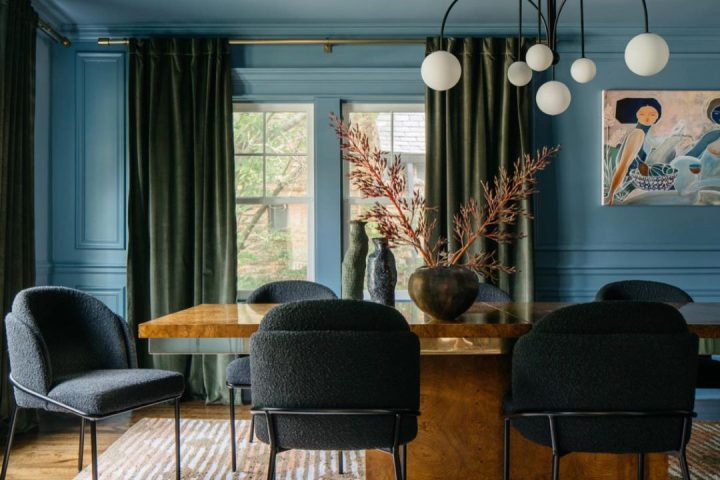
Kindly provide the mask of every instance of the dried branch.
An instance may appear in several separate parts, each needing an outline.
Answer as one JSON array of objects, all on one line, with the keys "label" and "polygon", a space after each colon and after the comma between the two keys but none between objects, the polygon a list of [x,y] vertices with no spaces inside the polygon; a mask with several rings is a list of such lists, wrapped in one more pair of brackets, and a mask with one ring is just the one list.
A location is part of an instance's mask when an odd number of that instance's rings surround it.
[{"label": "dried branch", "polygon": [[[533,157],[526,155],[515,161],[512,176],[503,167],[491,183],[483,181],[483,206],[474,198],[462,205],[453,220],[453,233],[460,246],[455,252],[447,252],[448,241],[440,236],[432,243],[433,234],[438,227],[437,220],[428,215],[437,208],[428,207],[423,193],[416,189],[408,195],[405,169],[399,154],[389,160],[386,153],[375,147],[371,147],[368,136],[357,126],[350,126],[331,113],[331,125],[335,130],[341,142],[342,158],[353,166],[348,176],[352,185],[365,198],[387,199],[389,204],[377,202],[359,219],[377,223],[380,232],[392,246],[408,245],[414,248],[428,267],[462,265],[488,277],[493,277],[497,272],[512,273],[516,271],[514,267],[506,266],[496,259],[494,251],[469,254],[469,249],[481,238],[487,238],[503,245],[523,237],[522,233],[511,232],[503,227],[514,224],[519,217],[532,217],[523,207],[521,201],[536,193],[537,174],[548,166],[550,158],[559,152],[559,146],[551,148],[544,147]],[[469,256],[467,261],[461,264],[462,258]]]}]

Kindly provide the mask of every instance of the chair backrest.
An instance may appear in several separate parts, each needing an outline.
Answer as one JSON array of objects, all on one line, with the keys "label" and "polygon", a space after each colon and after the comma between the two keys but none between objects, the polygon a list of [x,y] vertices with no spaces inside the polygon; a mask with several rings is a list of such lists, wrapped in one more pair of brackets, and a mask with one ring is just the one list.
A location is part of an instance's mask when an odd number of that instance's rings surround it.
[{"label": "chair backrest", "polygon": [[[513,411],[693,411],[697,366],[698,337],[688,331],[686,322],[677,309],[662,303],[617,301],[579,304],[554,311],[538,322],[530,333],[520,338],[513,349],[512,388]],[[594,420],[594,425],[600,425],[590,436],[587,423],[583,423],[581,431],[572,427],[560,428],[562,438],[588,439],[594,446],[607,437],[617,438],[620,424],[612,420]],[[679,444],[681,423],[675,422],[666,439],[656,430],[656,440],[676,450]],[[631,443],[644,437],[635,431],[636,436],[625,440]],[[619,446],[611,443],[606,451],[611,452]]]},{"label": "chair backrest", "polygon": [[298,280],[289,280],[272,282],[262,285],[249,294],[246,301],[248,303],[283,303],[310,300],[337,299],[337,297],[332,290],[325,286],[314,282]]},{"label": "chair backrest", "polygon": [[57,379],[85,371],[100,369],[134,368],[137,364],[134,342],[126,322],[97,299],[81,291],[62,287],[36,287],[21,291],[14,299],[12,309],[6,319],[6,326],[11,372],[17,382],[41,394],[46,394]]},{"label": "chair backrest", "polygon": [[504,303],[511,302],[512,299],[508,293],[501,289],[497,287],[487,283],[480,283],[478,293],[476,297],[476,301],[481,302],[491,302]]},{"label": "chair backrest", "polygon": [[595,301],[624,300],[635,301],[688,303],[694,300],[688,293],[681,289],[672,285],[660,282],[640,280],[626,280],[606,284],[596,293]]},{"label": "chair backrest", "polygon": [[[260,408],[351,409],[394,409],[417,410],[419,406],[419,341],[401,314],[393,308],[374,303],[348,300],[318,300],[289,303],[274,308],[268,313],[251,339],[251,382],[253,386],[253,407]],[[375,448],[391,446],[392,428],[371,429],[355,428],[363,441],[353,436],[353,430],[340,428],[330,420],[318,425],[307,425],[306,429],[299,428],[283,433],[283,444],[290,448]],[[417,426],[414,418],[404,428],[414,437]],[[307,430],[316,432],[308,445]]]}]

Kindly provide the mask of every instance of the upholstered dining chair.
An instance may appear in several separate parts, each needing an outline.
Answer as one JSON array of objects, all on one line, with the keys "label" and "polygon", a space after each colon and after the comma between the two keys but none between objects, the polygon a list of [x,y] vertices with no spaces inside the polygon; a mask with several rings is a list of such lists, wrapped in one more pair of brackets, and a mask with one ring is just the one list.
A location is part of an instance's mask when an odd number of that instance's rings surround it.
[{"label": "upholstered dining chair", "polygon": [[125,321],[94,297],[77,290],[60,287],[36,287],[19,292],[5,321],[11,373],[10,382],[13,388],[15,400],[0,479],[5,480],[18,412],[21,408],[70,413],[81,417],[78,469],[82,471],[85,430],[86,422],[90,424],[93,479],[98,479],[96,422],[115,415],[164,402],[175,402],[175,442],[176,478],[180,479],[180,417],[179,400],[184,391],[184,379],[181,374],[163,370],[138,368],[133,337]]},{"label": "upholstered dining chair", "polygon": [[267,479],[275,479],[276,454],[293,449],[330,450],[353,450],[378,449],[392,454],[396,480],[406,479],[407,445],[416,437],[419,402],[419,339],[411,331],[403,316],[393,308],[378,304],[351,300],[318,300],[289,303],[277,307],[268,312],[251,340],[251,377],[253,388],[253,416],[258,417],[255,429],[259,440],[271,446]]},{"label": "upholstered dining chair", "polygon": [[685,320],[675,308],[664,303],[619,301],[581,304],[556,310],[539,321],[529,333],[518,340],[513,350],[511,391],[504,401],[505,429],[504,479],[508,480],[510,472],[510,426],[514,426],[525,438],[552,448],[552,479],[559,479],[561,456],[571,452],[617,453],[635,453],[638,458],[638,479],[644,479],[644,454],[655,452],[673,452],[679,457],[683,478],[690,479],[685,450],[690,437],[694,403],[698,337],[689,332]]},{"label": "upholstered dining chair", "polygon": [[477,302],[506,303],[511,302],[512,300],[511,296],[503,290],[489,283],[480,283],[479,289],[476,298]]},{"label": "upholstered dining chair", "polygon": [[[262,304],[277,304],[305,300],[336,299],[334,292],[326,286],[314,282],[297,280],[277,281],[262,285],[248,295],[245,303]],[[227,368],[227,378],[226,385],[229,390],[231,461],[232,471],[236,472],[235,413],[235,390],[251,391],[250,374],[250,361],[249,356],[243,355],[231,362]],[[253,442],[254,428],[254,418],[252,416],[248,441]],[[342,453],[338,451],[339,459],[340,473],[343,473]]]},{"label": "upholstered dining chair", "polygon": [[[690,303],[694,301],[688,293],[678,287],[661,282],[641,280],[626,280],[606,284],[597,292],[595,300],[600,301],[629,300],[638,301],[647,301],[671,303]],[[709,355],[699,355],[698,363],[697,388],[720,389],[720,361],[715,360]]]}]

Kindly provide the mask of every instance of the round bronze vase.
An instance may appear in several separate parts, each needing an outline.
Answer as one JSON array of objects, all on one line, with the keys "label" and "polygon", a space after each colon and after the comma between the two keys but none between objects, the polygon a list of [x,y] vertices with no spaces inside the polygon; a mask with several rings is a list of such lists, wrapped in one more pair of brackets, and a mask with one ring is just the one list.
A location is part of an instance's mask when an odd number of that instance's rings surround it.
[{"label": "round bronze vase", "polygon": [[455,319],[468,310],[474,304],[479,288],[479,281],[476,273],[466,268],[458,267],[420,267],[410,276],[408,288],[410,297],[421,310],[434,318],[447,321]]}]

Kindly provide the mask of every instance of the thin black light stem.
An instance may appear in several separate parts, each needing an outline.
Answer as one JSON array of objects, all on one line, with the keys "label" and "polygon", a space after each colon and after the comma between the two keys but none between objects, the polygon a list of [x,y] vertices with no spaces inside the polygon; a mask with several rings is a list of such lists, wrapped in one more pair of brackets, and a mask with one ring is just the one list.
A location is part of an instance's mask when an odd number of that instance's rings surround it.
[{"label": "thin black light stem", "polygon": [[449,6],[444,15],[441,26],[440,35],[440,49],[444,49],[444,34],[446,22],[450,12],[459,0],[453,0],[453,1]]},{"label": "thin black light stem", "polygon": [[[541,31],[542,9],[542,1],[544,0],[538,0],[537,6],[538,16],[538,25],[537,42],[540,43],[541,39]],[[548,30],[548,37],[550,32]]]},{"label": "thin black light stem", "polygon": [[580,18],[581,40],[581,57],[585,59],[585,36],[584,13],[584,0],[580,0]]},{"label": "thin black light stem", "polygon": [[517,60],[521,62],[522,56],[522,15],[523,11],[522,6],[524,0],[518,0],[518,8],[519,12],[518,17],[518,49]]},{"label": "thin black light stem", "polygon": [[642,2],[643,9],[644,13],[644,17],[645,33],[649,33],[649,23],[648,10],[646,0],[641,0]]}]

